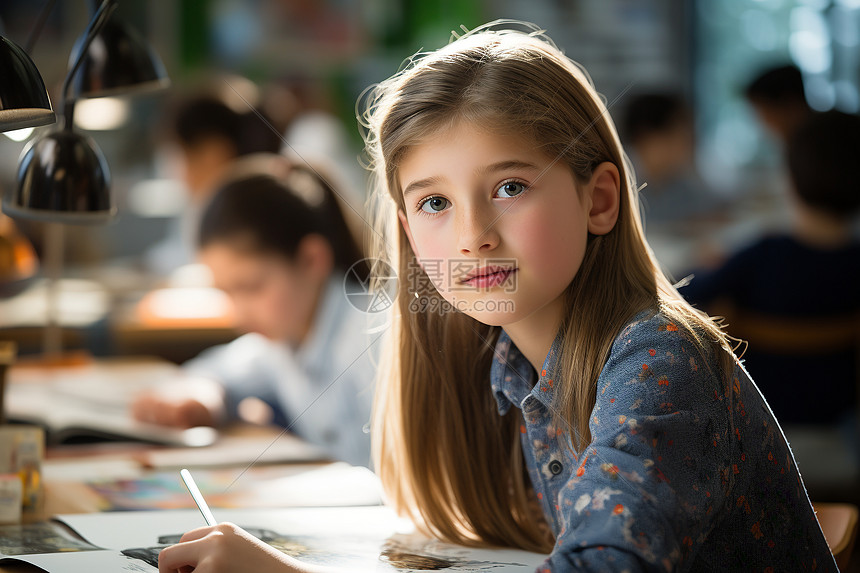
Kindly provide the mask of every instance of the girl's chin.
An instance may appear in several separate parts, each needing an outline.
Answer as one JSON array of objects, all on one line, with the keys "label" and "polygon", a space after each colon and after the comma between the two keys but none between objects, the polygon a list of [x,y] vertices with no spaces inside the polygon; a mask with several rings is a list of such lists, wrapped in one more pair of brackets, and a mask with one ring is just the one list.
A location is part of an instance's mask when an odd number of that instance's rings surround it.
[{"label": "girl's chin", "polygon": [[480,316],[472,316],[478,321],[489,326],[505,327],[517,321],[509,314],[493,314],[485,313]]},{"label": "girl's chin", "polygon": [[503,327],[517,321],[518,320],[515,314],[511,312],[492,311],[461,311],[478,322],[490,326],[496,326]]}]

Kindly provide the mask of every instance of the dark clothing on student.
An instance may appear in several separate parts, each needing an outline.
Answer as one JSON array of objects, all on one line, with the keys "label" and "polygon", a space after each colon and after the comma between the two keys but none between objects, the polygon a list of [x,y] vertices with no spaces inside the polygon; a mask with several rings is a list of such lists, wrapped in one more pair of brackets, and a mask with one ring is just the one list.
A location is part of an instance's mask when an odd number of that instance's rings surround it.
[{"label": "dark clothing on student", "polygon": [[[820,249],[803,244],[789,236],[774,236],[763,239],[733,256],[723,267],[711,272],[697,272],[691,283],[680,291],[688,301],[701,308],[721,299],[731,302],[742,317],[745,311],[773,318],[798,319],[842,319],[853,316],[860,317],[860,243],[855,242],[838,249]],[[743,357],[747,369],[755,380],[780,423],[833,423],[849,412],[856,402],[856,387],[858,360],[856,346],[821,354],[775,354],[758,349],[754,340],[749,340],[749,346]]]},{"label": "dark clothing on student", "polygon": [[503,331],[497,343],[491,373],[492,387],[501,415],[514,407],[522,409],[521,437],[524,458],[535,494],[556,537],[556,546],[538,572],[597,571],[761,571],[814,571],[831,573],[837,570],[782,432],[755,385],[737,362],[729,378],[720,375],[714,352],[701,352],[689,334],[660,314],[650,317],[643,312],[619,334],[597,382],[596,399],[590,420],[591,443],[577,455],[570,446],[570,428],[552,419],[554,393],[565,381],[555,376],[561,339],[557,337],[539,375]]}]

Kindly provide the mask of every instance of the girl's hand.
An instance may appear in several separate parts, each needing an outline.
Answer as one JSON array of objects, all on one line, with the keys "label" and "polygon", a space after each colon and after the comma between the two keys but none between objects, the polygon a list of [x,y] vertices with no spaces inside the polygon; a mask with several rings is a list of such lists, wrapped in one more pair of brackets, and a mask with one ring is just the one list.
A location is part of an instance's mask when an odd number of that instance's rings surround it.
[{"label": "girl's hand", "polygon": [[209,379],[179,379],[173,384],[145,391],[135,397],[131,404],[131,412],[134,418],[141,421],[179,428],[188,428],[196,426],[216,426],[223,413],[224,405],[223,390],[218,383]]},{"label": "girl's hand", "polygon": [[184,534],[178,544],[163,549],[158,557],[159,573],[223,573],[252,571],[256,573],[326,573],[332,570],[325,568],[318,568],[304,564],[271,547],[232,523],[222,523],[215,526],[199,528]]},{"label": "girl's hand", "polygon": [[168,399],[154,393],[145,393],[136,397],[131,407],[134,418],[140,421],[183,429],[198,426],[214,426],[214,418],[206,406],[194,399]]}]

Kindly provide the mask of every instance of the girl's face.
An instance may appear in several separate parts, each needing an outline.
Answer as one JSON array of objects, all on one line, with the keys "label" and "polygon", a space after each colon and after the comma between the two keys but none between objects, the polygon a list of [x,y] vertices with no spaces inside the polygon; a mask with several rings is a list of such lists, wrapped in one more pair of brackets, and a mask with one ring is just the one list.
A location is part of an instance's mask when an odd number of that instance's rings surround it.
[{"label": "girl's face", "polygon": [[[543,154],[531,141],[515,135],[501,135],[485,131],[463,120],[410,150],[397,170],[405,205],[400,217],[416,256],[441,295],[453,306],[481,322],[492,325],[509,326],[524,320],[545,326],[558,325],[562,309],[561,296],[575,276],[583,259],[588,231],[603,235],[613,227],[614,217],[608,227],[593,215],[604,208],[599,194],[593,192],[607,164],[601,164],[591,181],[580,188],[566,163]],[[615,193],[618,173],[615,169]]]},{"label": "girl's face", "polygon": [[238,327],[241,331],[258,333],[270,339],[298,344],[306,332],[312,317],[316,299],[306,276],[297,269],[295,264],[283,257],[272,254],[250,254],[247,250],[239,249],[227,242],[214,242],[200,252],[200,260],[211,269],[214,286],[225,292],[233,302]]}]

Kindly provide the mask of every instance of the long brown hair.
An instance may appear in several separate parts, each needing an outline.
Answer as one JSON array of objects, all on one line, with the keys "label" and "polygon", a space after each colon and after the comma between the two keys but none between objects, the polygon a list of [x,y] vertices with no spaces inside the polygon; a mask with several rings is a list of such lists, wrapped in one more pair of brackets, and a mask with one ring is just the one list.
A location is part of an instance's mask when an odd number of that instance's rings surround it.
[{"label": "long brown hair", "polygon": [[397,175],[400,162],[412,148],[457,119],[519,135],[548,155],[567,164],[578,182],[588,181],[596,165],[611,161],[621,173],[620,211],[615,228],[604,236],[590,236],[580,269],[566,291],[561,330],[563,337],[555,418],[568,431],[569,446],[580,451],[590,443],[588,420],[596,399],[596,382],[614,339],[635,314],[645,310],[661,311],[695,338],[706,355],[720,348],[719,368],[727,372],[734,360],[723,333],[715,323],[687,304],[660,270],[643,236],[634,178],[605,105],[584,70],[563,55],[534,25],[518,24],[519,29],[498,30],[498,22],[468,33],[438,51],[416,56],[399,73],[368,92],[364,120],[366,147],[376,179],[373,213],[378,217],[376,255],[394,263],[400,276],[398,298],[378,378],[373,424],[374,459],[390,502],[436,536],[461,543],[502,545],[549,552],[553,541],[529,502],[529,485],[520,448],[518,409],[500,417],[489,385],[490,363],[499,331],[458,312],[416,312],[410,307],[417,296],[443,305],[426,274],[421,271],[395,212],[405,207]]}]

